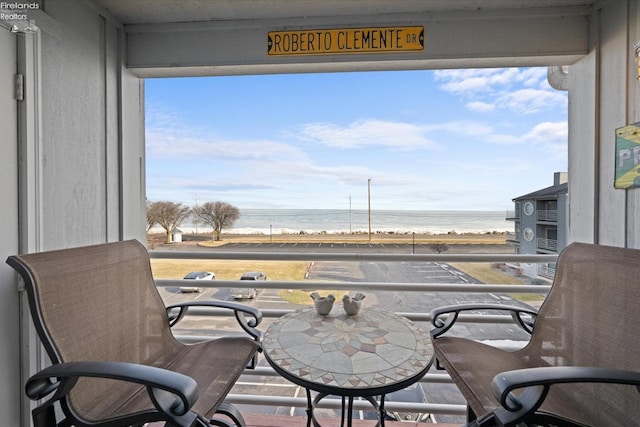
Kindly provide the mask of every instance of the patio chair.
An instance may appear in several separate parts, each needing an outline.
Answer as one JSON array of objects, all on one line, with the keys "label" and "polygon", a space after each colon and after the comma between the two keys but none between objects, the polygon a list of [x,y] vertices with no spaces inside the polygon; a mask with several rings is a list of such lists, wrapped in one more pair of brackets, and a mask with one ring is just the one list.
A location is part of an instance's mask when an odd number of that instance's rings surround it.
[{"label": "patio chair", "polygon": [[[32,319],[46,351],[53,364],[32,376],[26,383],[26,394],[33,400],[46,399],[31,411],[35,427],[64,425],[91,426],[140,426],[146,423],[159,421],[166,426],[244,425],[244,419],[234,407],[223,402],[228,392],[259,349],[260,332],[254,328],[261,322],[261,313],[253,308],[223,301],[197,302],[199,306],[223,307],[233,310],[242,327],[252,337],[228,336],[190,345],[176,341],[169,326],[180,320],[188,309],[188,303],[166,308],[154,283],[147,251],[139,242],[133,240],[120,242],[9,257],[6,262],[17,270],[25,282]],[[56,421],[57,403],[61,405],[64,421]]]},{"label": "patio chair", "polygon": [[[640,424],[640,318],[637,313],[640,306],[640,250],[628,249],[578,243],[572,243],[561,253],[551,291],[537,313],[523,308],[489,305],[440,308],[432,311],[434,329],[432,335],[437,362],[444,367],[467,400],[469,426],[555,425],[560,426],[629,426]],[[524,348],[516,351],[506,351],[468,339],[442,335],[453,326],[458,315],[465,310],[510,309],[520,325],[531,333],[530,340]]]}]

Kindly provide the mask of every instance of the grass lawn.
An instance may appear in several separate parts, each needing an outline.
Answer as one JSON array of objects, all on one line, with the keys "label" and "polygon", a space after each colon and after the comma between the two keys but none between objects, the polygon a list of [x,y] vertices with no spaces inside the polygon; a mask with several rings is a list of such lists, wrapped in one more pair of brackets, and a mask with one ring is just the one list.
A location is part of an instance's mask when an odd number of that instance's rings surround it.
[{"label": "grass lawn", "polygon": [[517,285],[523,283],[523,280],[504,273],[492,267],[490,263],[470,263],[459,262],[457,263],[448,263],[453,267],[471,276],[484,283]]},{"label": "grass lawn", "polygon": [[[302,281],[310,263],[305,261],[290,261],[286,262],[268,261],[222,260],[186,260],[152,259],[151,262],[154,278],[171,279],[180,279],[192,271],[207,271],[214,272],[219,280],[238,280],[242,273],[249,271],[262,271],[266,273],[268,280],[283,280]],[[291,303],[297,304],[312,305],[312,300],[309,294],[313,291],[283,289],[278,293],[281,298]],[[346,291],[320,290],[319,294],[325,296],[330,293],[334,295],[337,300],[342,298]]]},{"label": "grass lawn", "polygon": [[[528,283],[528,278],[521,279],[502,272],[495,268],[489,263],[450,263],[450,265],[484,283],[493,284],[519,285]],[[541,294],[508,294],[514,299],[525,302],[534,302],[544,300],[545,295]]]},{"label": "grass lawn", "polygon": [[[281,290],[278,295],[283,299],[291,303],[296,304],[312,305],[313,301],[309,294],[314,291],[294,290]],[[336,302],[342,299],[342,296],[347,293],[347,291],[337,290],[318,290],[317,292],[322,296],[326,296],[329,294],[333,294],[336,298]]]},{"label": "grass lawn", "polygon": [[181,279],[187,274],[192,271],[208,271],[216,273],[216,279],[227,280],[238,280],[243,272],[254,271],[261,271],[266,274],[268,280],[304,280],[304,276],[311,263],[304,261],[292,261],[288,262],[268,261],[222,260],[182,260],[160,259],[152,259],[151,264],[154,277],[160,279]]}]

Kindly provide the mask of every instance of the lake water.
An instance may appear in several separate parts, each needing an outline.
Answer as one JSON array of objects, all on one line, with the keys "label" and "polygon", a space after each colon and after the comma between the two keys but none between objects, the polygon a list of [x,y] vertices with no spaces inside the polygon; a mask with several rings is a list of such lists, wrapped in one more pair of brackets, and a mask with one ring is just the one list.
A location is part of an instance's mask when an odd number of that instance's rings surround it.
[{"label": "lake water", "polygon": [[[369,228],[368,210],[314,209],[241,209],[239,218],[231,229],[222,230],[226,233],[249,234],[256,233],[267,234],[319,233],[323,232],[330,233],[367,233]],[[378,232],[393,233],[429,233],[438,234],[453,231],[460,233],[476,233],[513,231],[514,223],[506,220],[506,211],[421,211],[375,210],[371,212],[371,230],[374,234]],[[196,232],[196,225],[192,223],[184,223],[179,228],[186,233]],[[198,232],[209,232],[212,228],[198,223]]]}]

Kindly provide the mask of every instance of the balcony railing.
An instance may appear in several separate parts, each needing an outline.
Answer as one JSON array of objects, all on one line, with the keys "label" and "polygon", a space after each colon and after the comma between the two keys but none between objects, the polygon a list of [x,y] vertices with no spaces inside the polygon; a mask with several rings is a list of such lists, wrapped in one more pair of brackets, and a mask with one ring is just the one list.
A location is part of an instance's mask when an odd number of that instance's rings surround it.
[{"label": "balcony railing", "polygon": [[538,238],[537,241],[537,249],[547,250],[557,252],[558,250],[558,241],[555,239],[542,238]]},{"label": "balcony railing", "polygon": [[[213,251],[150,251],[150,257],[158,259],[249,260],[274,261],[302,261],[381,262],[424,262],[443,263],[458,262],[489,263],[547,263],[556,261],[557,255],[464,254],[433,254],[333,253],[281,252],[228,252],[217,250]],[[551,286],[531,285],[441,283],[417,283],[362,281],[319,281],[315,280],[293,281],[270,281],[260,282],[260,289],[276,289],[374,291],[415,292],[444,294],[451,293],[478,294],[547,294]],[[292,415],[296,408],[304,408],[308,404],[304,395],[276,396],[269,394],[254,394],[255,387],[246,387],[239,391],[233,390],[227,399],[232,403],[256,408],[265,406],[288,407]],[[463,402],[452,403],[444,402],[414,403],[385,401],[386,410],[464,417],[467,409]],[[252,384],[272,384],[284,387],[282,378],[269,367],[260,366],[255,369],[247,369],[243,381]],[[507,314],[469,314],[460,316],[459,322],[470,323],[513,324],[513,318]],[[198,281],[198,286],[205,288],[229,288],[254,287],[256,282],[234,280]],[[443,387],[447,384],[451,385],[451,379],[445,371],[432,371],[419,382],[424,386]],[[265,320],[260,329],[265,330],[271,320],[295,310],[286,307],[282,308],[261,309]],[[219,309],[198,308],[190,310],[189,314],[197,317],[212,316],[228,316],[229,312]],[[419,312],[400,312],[396,313],[417,322],[429,322],[431,318],[429,308]],[[193,286],[193,281],[181,280],[156,279],[157,287]],[[201,341],[212,337],[191,333],[177,337],[186,342]],[[341,401],[336,399],[324,399],[319,408],[340,409]],[[355,401],[353,408],[357,410],[371,410],[371,406],[365,401]],[[428,324],[423,324],[423,329],[428,330]]]},{"label": "balcony railing", "polygon": [[537,273],[538,275],[547,279],[552,280],[555,276],[556,269],[553,267],[544,264],[541,264],[537,265]]},{"label": "balcony railing", "polygon": [[553,222],[557,222],[558,220],[558,211],[556,210],[538,210],[537,215],[537,221]]}]

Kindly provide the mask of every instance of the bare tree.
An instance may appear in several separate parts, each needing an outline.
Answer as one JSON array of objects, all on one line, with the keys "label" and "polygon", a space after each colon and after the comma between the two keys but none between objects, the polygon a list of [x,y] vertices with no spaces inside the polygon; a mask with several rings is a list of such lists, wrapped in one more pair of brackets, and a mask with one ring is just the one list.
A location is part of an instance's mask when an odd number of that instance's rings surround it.
[{"label": "bare tree", "polygon": [[234,206],[228,203],[220,201],[214,202],[207,202],[197,208],[197,213],[202,222],[212,227],[214,240],[219,241],[221,233],[224,228],[232,227],[235,222],[240,216],[239,210]]},{"label": "bare tree", "polygon": [[146,231],[149,232],[152,227],[158,223],[157,219],[158,217],[157,210],[154,205],[153,203],[148,200],[146,202]]},{"label": "bare tree", "polygon": [[449,248],[447,244],[445,243],[435,243],[430,245],[430,248],[439,254],[443,252],[448,251]]},{"label": "bare tree", "polygon": [[148,229],[157,224],[165,229],[167,236],[166,243],[171,243],[172,239],[171,235],[174,229],[178,227],[189,215],[191,212],[191,208],[182,204],[166,201],[159,201],[157,202],[152,202],[147,204],[147,225]]}]

